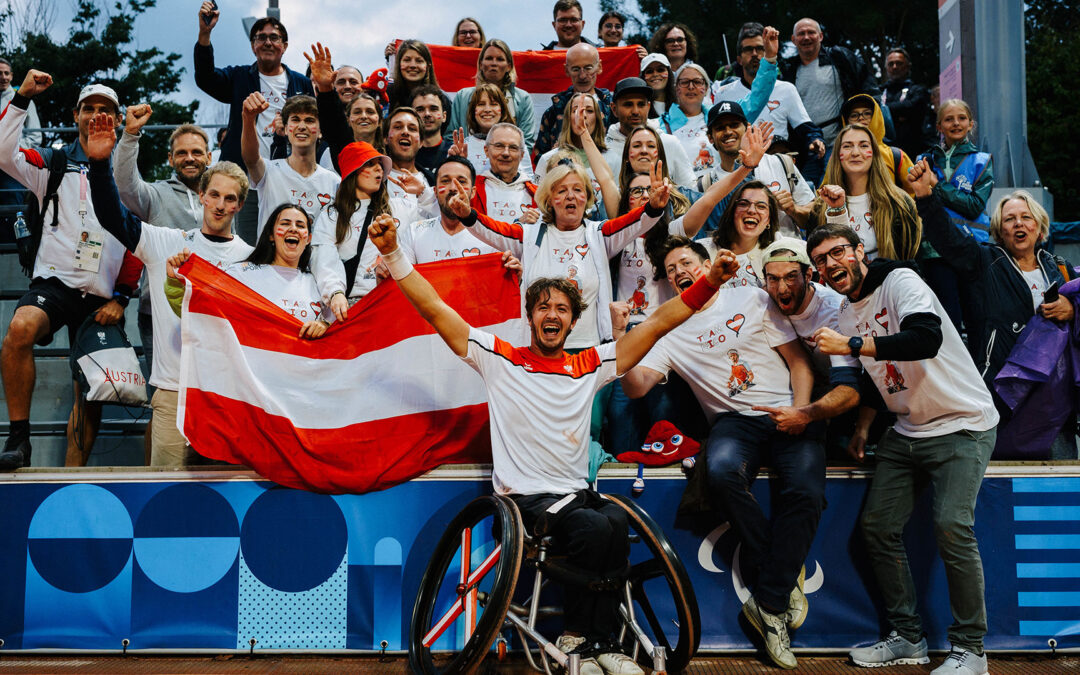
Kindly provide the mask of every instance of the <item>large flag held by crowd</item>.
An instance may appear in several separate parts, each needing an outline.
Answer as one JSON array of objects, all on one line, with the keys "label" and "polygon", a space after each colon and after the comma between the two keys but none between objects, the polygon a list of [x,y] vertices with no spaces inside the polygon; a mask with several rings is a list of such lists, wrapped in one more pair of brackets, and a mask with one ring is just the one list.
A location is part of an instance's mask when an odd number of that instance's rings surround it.
[{"label": "large flag held by crowd", "polygon": [[[178,426],[195,449],[204,456],[246,466],[284,486],[333,493],[372,491],[406,481],[442,464],[491,462],[486,392],[479,376],[455,356],[392,283],[381,284],[350,309],[348,320],[335,325],[318,341],[297,338],[302,322],[209,263],[194,256],[180,269],[186,280],[182,319],[182,353]],[[505,272],[498,254],[416,266],[467,322],[512,340],[520,330],[520,292],[516,281]]]}]

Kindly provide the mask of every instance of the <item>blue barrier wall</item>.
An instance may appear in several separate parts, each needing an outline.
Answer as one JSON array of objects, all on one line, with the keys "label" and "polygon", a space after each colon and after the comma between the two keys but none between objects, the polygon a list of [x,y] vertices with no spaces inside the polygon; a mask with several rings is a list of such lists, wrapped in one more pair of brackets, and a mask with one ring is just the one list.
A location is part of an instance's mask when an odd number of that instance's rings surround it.
[{"label": "blue barrier wall", "polygon": [[[446,523],[472,498],[490,491],[490,481],[480,472],[440,470],[428,477],[369,495],[328,496],[284,489],[243,474],[204,474],[196,479],[148,480],[148,474],[80,479],[76,473],[0,481],[0,633],[4,650],[37,649],[118,650],[127,638],[131,649],[247,650],[253,637],[259,649],[312,650],[378,650],[383,639],[391,650],[406,649],[408,623],[419,578]],[[1019,476],[993,466],[980,492],[976,525],[986,571],[991,649],[1045,649],[1048,637],[1055,636],[1060,648],[1080,647],[1080,477],[1047,471]],[[794,647],[843,648],[874,639],[883,632],[880,608],[856,524],[868,481],[862,473],[835,473],[828,478],[826,510],[807,565],[808,620],[793,636]],[[737,543],[727,524],[715,520],[677,527],[674,514],[685,481],[677,471],[661,470],[647,473],[647,487],[639,502],[667,532],[689,571],[701,609],[704,649],[751,647],[737,620],[745,591],[734,558]],[[931,647],[948,648],[943,638],[950,619],[944,573],[934,545],[928,501],[923,499],[908,530],[908,542]],[[600,489],[628,494],[632,472],[604,470]],[[763,477],[755,486],[756,497],[767,505],[772,481]]]}]

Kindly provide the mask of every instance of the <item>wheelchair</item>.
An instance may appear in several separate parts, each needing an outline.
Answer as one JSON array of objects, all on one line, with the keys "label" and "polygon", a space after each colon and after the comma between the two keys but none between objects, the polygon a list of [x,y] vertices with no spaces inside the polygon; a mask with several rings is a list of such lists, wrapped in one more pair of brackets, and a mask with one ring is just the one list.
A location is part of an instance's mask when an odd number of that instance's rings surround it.
[{"label": "wheelchair", "polygon": [[[493,653],[500,661],[506,656],[510,639],[516,632],[528,664],[535,670],[549,675],[563,670],[570,675],[577,675],[581,656],[564,654],[537,630],[537,621],[561,614],[561,608],[542,605],[541,592],[551,579],[559,580],[570,593],[582,580],[559,566],[557,559],[550,559],[552,538],[526,537],[517,505],[507,496],[492,495],[474,499],[451,521],[438,543],[422,579],[414,605],[409,635],[409,662],[412,673],[439,675],[477,672],[483,659]],[[685,568],[659,526],[635,502],[621,495],[602,495],[627,513],[631,540],[629,572],[624,579],[595,580],[621,590],[619,645],[639,664],[661,674],[680,672],[688,666],[700,643],[700,619],[697,601]],[[515,602],[515,588],[531,572],[531,584],[520,589],[525,598]]]}]

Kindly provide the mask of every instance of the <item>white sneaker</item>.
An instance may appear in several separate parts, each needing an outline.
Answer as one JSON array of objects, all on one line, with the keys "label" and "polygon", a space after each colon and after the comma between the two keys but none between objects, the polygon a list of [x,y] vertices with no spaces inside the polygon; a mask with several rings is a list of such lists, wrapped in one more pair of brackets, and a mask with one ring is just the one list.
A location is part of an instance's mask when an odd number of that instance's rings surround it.
[{"label": "white sneaker", "polygon": [[805,566],[803,566],[798,577],[796,586],[790,591],[786,615],[786,620],[789,630],[796,630],[804,624],[808,611],[808,600],[804,592],[805,576],[806,571]]},{"label": "white sneaker", "polygon": [[644,675],[643,669],[635,663],[633,659],[626,655],[619,652],[612,652],[599,655],[596,660],[607,675]]},{"label": "white sneaker", "polygon": [[897,665],[920,665],[929,663],[927,642],[924,637],[917,643],[912,643],[893,630],[888,637],[870,646],[858,648],[851,651],[849,655],[854,664],[863,667],[879,667]]},{"label": "white sneaker", "polygon": [[977,655],[970,651],[954,647],[946,658],[942,665],[932,671],[930,675],[988,675],[988,668],[986,655]]},{"label": "white sneaker", "polygon": [[[562,634],[556,641],[556,647],[564,653],[568,654],[584,644],[587,640],[582,636],[573,636],[566,634]],[[580,675],[605,675],[603,670],[595,658],[582,658],[580,662]]]},{"label": "white sneaker", "polygon": [[790,648],[790,640],[787,632],[786,613],[778,615],[763,611],[752,595],[743,606],[742,612],[752,626],[762,637],[767,655],[778,666],[785,669],[793,669],[797,667],[797,660]]}]

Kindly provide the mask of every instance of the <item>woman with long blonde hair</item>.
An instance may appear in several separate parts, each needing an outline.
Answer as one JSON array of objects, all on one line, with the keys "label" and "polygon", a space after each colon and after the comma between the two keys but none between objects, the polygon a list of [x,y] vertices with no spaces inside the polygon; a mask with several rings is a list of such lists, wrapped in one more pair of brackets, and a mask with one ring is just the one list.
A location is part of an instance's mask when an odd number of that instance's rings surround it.
[{"label": "woman with long blonde hair", "polygon": [[[511,50],[507,43],[499,39],[492,39],[485,42],[479,52],[477,63],[476,84],[488,83],[499,87],[507,101],[509,112],[515,123],[523,132],[528,153],[531,149],[537,133],[537,128],[531,95],[516,85],[517,75]],[[453,131],[467,126],[469,102],[473,94],[474,87],[466,87],[457,92],[450,113],[446,137],[449,138]]]},{"label": "woman with long blonde hair", "polygon": [[842,129],[835,140],[832,154],[827,165],[822,187],[812,209],[807,225],[808,231],[827,221],[850,225],[859,236],[869,259],[880,257],[899,260],[914,259],[919,251],[922,227],[913,199],[895,184],[888,168],[880,154],[879,146],[869,128],[860,124],[850,124]]}]

